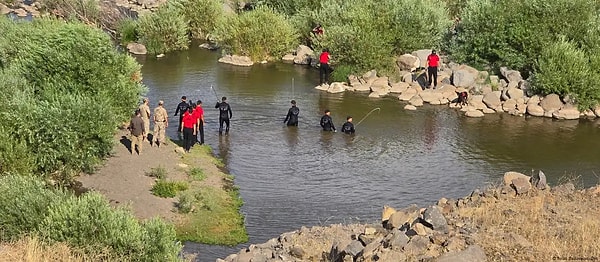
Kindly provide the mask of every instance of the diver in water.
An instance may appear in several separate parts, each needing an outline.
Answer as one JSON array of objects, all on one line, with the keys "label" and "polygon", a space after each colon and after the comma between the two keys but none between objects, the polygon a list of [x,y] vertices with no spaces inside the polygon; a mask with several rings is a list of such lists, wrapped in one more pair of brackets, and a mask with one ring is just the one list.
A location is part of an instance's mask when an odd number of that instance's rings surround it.
[{"label": "diver in water", "polygon": [[341,129],[341,131],[347,134],[353,134],[355,133],[355,129],[353,124],[352,121],[353,120],[351,116],[349,116],[348,115],[347,120],[343,125]]},{"label": "diver in water", "polygon": [[232,117],[232,111],[230,105],[226,102],[227,98],[226,97],[222,97],[221,102],[217,102],[215,106],[215,108],[219,108],[219,135],[222,135],[223,129],[223,125],[225,122],[226,126],[225,133],[228,134],[230,126],[230,120]]},{"label": "diver in water", "polygon": [[295,100],[291,100],[291,107],[288,111],[288,112],[284,121],[287,125],[288,126],[298,126],[298,116],[300,111],[298,107],[296,106],[296,102]]},{"label": "diver in water", "polygon": [[322,117],[320,121],[320,124],[323,129],[323,131],[332,131],[337,132],[337,131],[333,123],[332,119],[330,115],[331,114],[330,110],[327,109],[323,112],[325,113]]}]

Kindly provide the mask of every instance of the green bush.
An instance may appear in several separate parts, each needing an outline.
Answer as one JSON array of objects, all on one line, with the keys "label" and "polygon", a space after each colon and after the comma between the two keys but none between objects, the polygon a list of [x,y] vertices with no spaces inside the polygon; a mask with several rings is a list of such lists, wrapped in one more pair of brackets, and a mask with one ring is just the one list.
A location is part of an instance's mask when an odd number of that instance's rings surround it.
[{"label": "green bush", "polygon": [[160,6],[157,11],[141,17],[138,22],[138,29],[140,42],[146,46],[150,54],[158,54],[176,50],[183,50],[187,49],[189,45],[188,30],[188,25],[186,20],[182,13],[183,8],[179,2],[170,2]]},{"label": "green bush", "polygon": [[20,235],[33,232],[37,232],[38,228],[49,212],[49,207],[56,202],[62,202],[67,197],[64,193],[47,189],[44,182],[31,176],[8,175],[0,178],[0,226],[0,239],[4,241],[17,239]]},{"label": "green bush", "polygon": [[137,41],[139,36],[138,29],[138,25],[136,21],[130,18],[127,18],[120,21],[119,22],[117,26],[118,37],[120,41],[121,44],[125,45],[131,42],[135,42]]},{"label": "green bush", "polygon": [[278,58],[293,48],[297,38],[296,32],[286,17],[266,7],[258,7],[257,9],[237,15],[229,15],[218,24],[215,34],[215,39],[226,51],[234,54],[250,56],[255,61],[270,60],[274,57]]},{"label": "green bush", "polygon": [[190,169],[189,169],[187,173],[189,177],[193,178],[194,180],[201,181],[205,179],[206,177],[206,175],[202,169],[195,167]]},{"label": "green bush", "polygon": [[188,22],[190,32],[192,37],[198,39],[207,39],[209,35],[213,33],[220,19],[224,17],[223,4],[221,0],[180,0],[183,7],[182,11],[183,15]]},{"label": "green bush", "polygon": [[101,19],[101,14],[100,1],[96,0],[41,0],[40,3],[43,9],[50,10],[56,15],[64,18],[70,20],[76,20],[81,21],[85,23],[92,24],[98,24]]},{"label": "green bush", "polygon": [[179,191],[183,191],[188,189],[189,185],[185,182],[181,181],[174,181],[158,180],[155,184],[151,190],[154,195],[165,198],[171,198],[176,196]]},{"label": "green bush", "polygon": [[575,45],[582,45],[581,41],[588,37],[589,26],[597,16],[598,4],[593,0],[558,0],[554,1],[534,0],[471,0],[463,10],[461,20],[456,29],[456,34],[452,41],[451,48],[452,59],[461,63],[468,63],[481,68],[490,67],[494,69],[504,66],[521,71],[526,76],[533,70],[535,59],[539,57],[544,47],[559,40],[563,36],[569,41],[575,41]]},{"label": "green bush", "polygon": [[194,206],[194,204],[197,200],[195,194],[192,192],[186,191],[181,194],[180,193],[179,199],[177,205],[178,211],[181,213],[189,213],[193,210]]},{"label": "green bush", "polygon": [[153,168],[151,168],[150,172],[147,173],[148,176],[163,180],[167,177],[167,172],[165,168],[161,166]]},{"label": "green bush", "polygon": [[567,95],[577,103],[580,109],[589,109],[596,105],[600,102],[600,87],[597,83],[600,81],[598,65],[600,65],[600,56],[596,54],[587,54],[582,50],[577,48],[575,44],[564,39],[562,39],[543,48],[536,68],[532,85],[533,90],[538,93],[545,94],[555,93],[563,97]]}]

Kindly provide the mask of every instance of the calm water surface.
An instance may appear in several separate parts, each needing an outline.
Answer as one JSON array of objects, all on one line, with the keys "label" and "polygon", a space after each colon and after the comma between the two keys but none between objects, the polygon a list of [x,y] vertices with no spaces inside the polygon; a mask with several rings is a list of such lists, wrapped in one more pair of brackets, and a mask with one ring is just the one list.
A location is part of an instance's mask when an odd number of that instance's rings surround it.
[{"label": "calm water surface", "polygon": [[[401,208],[411,204],[428,205],[443,197],[457,198],[467,195],[475,188],[498,182],[504,172],[512,170],[531,175],[532,169],[542,169],[553,184],[568,176],[578,177],[581,184],[587,186],[597,184],[600,171],[600,131],[597,121],[556,121],[551,119],[514,117],[506,114],[489,115],[480,119],[467,118],[457,111],[441,106],[425,106],[414,112],[401,109],[406,104],[392,97],[370,100],[365,93],[328,94],[314,89],[319,73],[305,67],[286,64],[257,65],[245,68],[216,63],[219,53],[194,48],[188,51],[170,54],[162,59],[142,58],[144,82],[148,87],[152,106],[163,99],[171,116],[181,96],[186,95],[193,100],[201,99],[204,103],[207,125],[205,130],[207,142],[219,156],[225,159],[229,171],[233,174],[245,204],[242,208],[251,243],[261,243],[282,233],[306,226],[356,222],[376,222],[383,204]],[[373,108],[380,108],[359,125],[355,136],[321,132],[318,123],[324,109],[330,109],[336,125],[339,129],[348,115],[353,116],[356,123]],[[219,137],[215,94],[210,90],[213,85],[218,96],[227,96],[233,111],[231,135]],[[197,261],[215,261],[248,245],[233,247],[207,246],[186,242],[186,251],[200,253]],[[284,127],[283,121],[291,99],[296,99],[301,112],[299,128]],[[176,140],[176,117],[171,117],[168,134]]]}]

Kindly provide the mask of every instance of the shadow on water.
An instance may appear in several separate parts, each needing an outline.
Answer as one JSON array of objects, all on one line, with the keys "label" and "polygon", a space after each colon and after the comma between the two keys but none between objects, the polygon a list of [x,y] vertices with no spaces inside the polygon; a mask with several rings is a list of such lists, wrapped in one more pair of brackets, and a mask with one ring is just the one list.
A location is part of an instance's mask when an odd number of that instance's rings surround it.
[{"label": "shadow on water", "polygon": [[[376,222],[383,205],[402,207],[412,204],[427,205],[442,197],[455,198],[467,195],[475,188],[499,181],[504,172],[512,170],[528,174],[532,168],[543,170],[552,184],[567,174],[578,174],[586,185],[596,184],[600,163],[595,159],[600,153],[598,121],[558,121],[543,118],[517,117],[496,113],[479,119],[466,118],[460,111],[441,106],[426,105],[415,111],[403,110],[405,104],[392,96],[372,100],[364,93],[330,94],[313,89],[318,81],[318,71],[304,67],[277,63],[247,67],[237,67],[217,63],[218,53],[194,48],[187,51],[169,54],[163,59],[147,58],[143,63],[144,82],[149,88],[150,101],[165,100],[165,106],[172,116],[181,95],[204,100],[206,142],[225,162],[229,171],[233,174],[244,202],[242,210],[251,243],[261,243],[302,226],[355,222]],[[359,119],[374,108],[381,108],[380,112],[372,114],[358,128],[355,136],[321,131],[319,120],[325,109],[331,110],[334,123],[339,129],[349,114]],[[209,86],[214,86],[219,96],[227,96],[233,111],[230,136],[218,136],[218,112],[212,107],[216,98]],[[249,245],[245,244],[234,247],[209,246],[186,242],[185,251],[199,253],[199,261],[214,261]],[[297,101],[300,111],[298,127],[285,127],[282,123],[292,98]],[[176,120],[170,117],[167,134],[176,140]]]}]

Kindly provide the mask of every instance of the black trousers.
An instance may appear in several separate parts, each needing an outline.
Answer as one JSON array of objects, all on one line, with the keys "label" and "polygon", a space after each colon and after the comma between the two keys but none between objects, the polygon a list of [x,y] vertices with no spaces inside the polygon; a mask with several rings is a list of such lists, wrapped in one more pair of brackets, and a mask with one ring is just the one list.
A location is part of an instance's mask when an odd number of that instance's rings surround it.
[{"label": "black trousers", "polygon": [[432,82],[432,78],[433,80],[434,86],[437,86],[437,77],[438,67],[430,67],[432,66],[428,67],[428,87],[431,86]]},{"label": "black trousers", "polygon": [[180,131],[182,126],[181,127],[183,118],[183,114],[182,112],[179,116],[178,127],[177,131],[179,132]]},{"label": "black trousers", "polygon": [[183,130],[184,144],[184,148],[186,152],[189,151],[194,142],[193,136],[194,130],[193,128],[184,128]]},{"label": "black trousers", "polygon": [[202,144],[204,144],[204,125],[203,121],[200,121],[198,128],[197,136],[198,134],[200,137],[199,143]]},{"label": "black trousers", "polygon": [[230,119],[228,118],[224,118],[220,117],[219,120],[220,124],[219,133],[222,133],[223,131],[223,125],[225,122],[226,126],[225,132],[227,133],[229,132],[230,124]]},{"label": "black trousers", "polygon": [[325,63],[320,63],[319,71],[320,75],[320,84],[327,83],[329,83],[329,75],[331,71],[329,64]]}]

